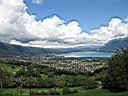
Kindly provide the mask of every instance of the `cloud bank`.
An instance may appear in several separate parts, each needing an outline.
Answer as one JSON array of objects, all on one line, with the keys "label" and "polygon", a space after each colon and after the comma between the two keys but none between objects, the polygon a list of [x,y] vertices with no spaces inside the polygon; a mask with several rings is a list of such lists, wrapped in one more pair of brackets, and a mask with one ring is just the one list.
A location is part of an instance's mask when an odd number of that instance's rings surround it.
[{"label": "cloud bank", "polygon": [[[24,0],[0,0],[0,41],[9,43],[14,44],[26,46],[38,47],[53,48],[66,48],[84,46],[100,46],[111,40],[115,38],[120,38],[128,36],[128,22],[124,22],[124,20],[122,20],[119,18],[112,18],[106,26],[102,26],[99,28],[92,30],[89,32],[87,32],[83,31],[80,25],[77,21],[70,21],[67,25],[62,19],[55,15],[50,17],[48,17],[41,21],[36,21],[35,16],[33,15],[28,14],[26,10],[27,8],[26,4],[22,1]],[[126,17],[125,21],[128,19]]]}]

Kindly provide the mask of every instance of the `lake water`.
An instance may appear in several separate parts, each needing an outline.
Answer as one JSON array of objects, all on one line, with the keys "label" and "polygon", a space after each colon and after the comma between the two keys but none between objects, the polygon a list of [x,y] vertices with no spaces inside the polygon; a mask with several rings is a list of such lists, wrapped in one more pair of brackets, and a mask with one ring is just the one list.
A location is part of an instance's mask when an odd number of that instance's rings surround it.
[{"label": "lake water", "polygon": [[87,51],[85,52],[73,52],[69,53],[61,54],[61,56],[68,57],[110,57],[115,53],[107,52],[101,52],[91,51]]}]

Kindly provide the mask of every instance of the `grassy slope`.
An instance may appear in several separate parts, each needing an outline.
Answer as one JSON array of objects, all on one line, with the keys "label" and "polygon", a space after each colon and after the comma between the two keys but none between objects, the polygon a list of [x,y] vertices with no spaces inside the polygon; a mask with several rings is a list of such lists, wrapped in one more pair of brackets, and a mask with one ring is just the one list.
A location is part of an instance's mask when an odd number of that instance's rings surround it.
[{"label": "grassy slope", "polygon": [[[114,93],[111,92],[107,90],[102,89],[98,89],[86,90],[82,90],[79,88],[76,89],[80,91],[78,93],[63,95],[64,96],[128,96],[128,92]],[[15,96],[21,93],[21,89],[11,88],[7,88],[9,89],[0,89],[0,96],[5,96],[7,95],[2,95],[3,93],[10,94],[7,96]],[[7,74],[13,74],[14,75],[16,71],[17,71],[21,68],[20,67],[16,66],[11,65],[13,66],[11,66],[7,64],[0,64],[0,67],[5,70],[8,71]],[[22,94],[25,95],[29,95],[30,93],[29,94],[29,89],[22,89]],[[42,90],[50,90],[45,88],[41,88],[43,89],[31,89],[34,90],[39,90],[37,91]],[[62,90],[58,88],[57,90]]]},{"label": "grassy slope", "polygon": [[[101,89],[94,89],[90,90],[82,90],[81,92],[72,94],[63,95],[61,96],[124,96],[128,96],[128,92],[113,93],[107,90]],[[10,96],[11,96],[12,93],[12,96],[15,96],[20,94],[21,90],[14,88],[16,89],[2,89],[0,90],[1,92],[1,96],[2,94],[3,93],[7,93],[5,94],[9,93],[7,94],[11,93]],[[29,89],[22,89],[22,92],[23,96],[25,95],[29,96]],[[33,89],[33,90],[37,90],[37,89]],[[39,89],[39,90],[43,90],[41,89]],[[48,89],[43,89],[45,90],[46,90]],[[59,96],[60,96],[62,95],[58,95]]]},{"label": "grassy slope", "polygon": [[78,93],[67,95],[64,96],[128,96],[128,92],[114,93],[111,92],[107,90],[103,89],[94,89],[90,90],[86,90],[82,91],[79,93]]}]

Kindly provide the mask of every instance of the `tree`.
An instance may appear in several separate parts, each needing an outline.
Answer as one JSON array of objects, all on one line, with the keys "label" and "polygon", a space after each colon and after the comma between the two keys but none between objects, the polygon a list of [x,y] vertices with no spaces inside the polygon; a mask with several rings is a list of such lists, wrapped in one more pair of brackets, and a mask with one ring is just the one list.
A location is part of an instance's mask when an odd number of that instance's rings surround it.
[{"label": "tree", "polygon": [[0,87],[3,88],[3,82],[4,72],[4,68],[2,67],[0,67],[0,75],[1,73],[0,78]]},{"label": "tree", "polygon": [[114,91],[128,91],[128,47],[127,49],[123,49],[117,50],[116,54],[112,56],[112,57],[108,62],[107,76],[106,77],[103,81],[103,85],[105,89],[106,88]]},{"label": "tree", "polygon": [[[4,76],[4,68],[2,67],[0,67],[0,88],[3,88],[3,84]],[[3,93],[0,89],[0,95],[4,94]]]}]

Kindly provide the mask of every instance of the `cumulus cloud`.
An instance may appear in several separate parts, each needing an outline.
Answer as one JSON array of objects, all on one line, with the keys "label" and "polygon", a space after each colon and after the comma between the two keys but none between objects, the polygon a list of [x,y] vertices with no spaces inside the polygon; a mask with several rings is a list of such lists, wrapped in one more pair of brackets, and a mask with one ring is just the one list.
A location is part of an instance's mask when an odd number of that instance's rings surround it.
[{"label": "cumulus cloud", "polygon": [[106,42],[115,38],[120,38],[128,36],[128,23],[126,22],[122,22],[124,21],[119,18],[112,18],[107,26],[101,26],[100,28],[92,30],[89,32],[87,32],[83,31],[80,25],[77,21],[72,21],[67,24],[61,19],[57,16],[56,15],[49,17],[46,18],[42,21],[36,21],[35,16],[33,15],[28,14],[26,10],[27,8],[26,4],[22,1],[24,0],[0,0],[0,41],[19,45],[36,47],[55,48],[67,48],[71,47],[88,46],[94,46],[92,45],[100,46],[106,43]]},{"label": "cumulus cloud", "polygon": [[128,23],[122,22],[124,21],[118,18],[112,18],[107,26],[102,26],[98,29],[91,30],[91,37],[89,37],[98,43],[100,43],[104,44],[110,40],[117,38],[122,38],[128,36]]}]

